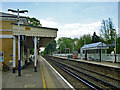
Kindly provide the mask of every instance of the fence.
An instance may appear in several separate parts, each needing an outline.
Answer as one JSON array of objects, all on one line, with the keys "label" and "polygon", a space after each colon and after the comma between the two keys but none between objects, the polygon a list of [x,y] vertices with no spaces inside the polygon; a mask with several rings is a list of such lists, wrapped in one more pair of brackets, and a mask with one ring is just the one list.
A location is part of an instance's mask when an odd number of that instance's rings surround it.
[{"label": "fence", "polygon": [[[115,56],[111,54],[102,54],[102,61],[104,62],[105,61],[109,61],[114,62],[115,60]],[[93,60],[99,60],[99,54],[87,54],[87,57],[91,57],[95,59]],[[53,54],[54,56],[58,56],[67,57],[69,55],[74,55],[72,54]],[[116,62],[120,62],[120,54],[116,54]],[[84,59],[85,55],[86,54],[82,54],[82,58]],[[78,54],[78,58],[81,58],[80,54]]]}]

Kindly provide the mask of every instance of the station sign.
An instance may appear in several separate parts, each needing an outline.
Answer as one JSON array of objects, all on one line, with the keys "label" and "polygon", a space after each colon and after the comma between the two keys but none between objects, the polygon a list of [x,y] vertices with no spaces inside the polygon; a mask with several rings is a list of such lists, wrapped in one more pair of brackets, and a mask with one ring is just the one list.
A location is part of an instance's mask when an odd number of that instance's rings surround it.
[{"label": "station sign", "polygon": [[31,28],[29,27],[25,27],[25,30],[31,30]]}]

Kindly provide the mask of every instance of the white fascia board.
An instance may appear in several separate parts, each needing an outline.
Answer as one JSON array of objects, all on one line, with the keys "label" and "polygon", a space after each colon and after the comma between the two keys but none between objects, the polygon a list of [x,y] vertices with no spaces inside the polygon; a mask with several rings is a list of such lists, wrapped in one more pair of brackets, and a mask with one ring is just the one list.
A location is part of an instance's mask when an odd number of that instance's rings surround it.
[{"label": "white fascia board", "polygon": [[0,29],[0,31],[14,31],[12,30],[4,29]]},{"label": "white fascia board", "polygon": [[13,38],[13,35],[0,35],[0,38]]},{"label": "white fascia board", "polygon": [[95,50],[100,49],[109,49],[109,47],[95,47],[93,48],[84,48],[81,50],[94,50],[97,49]]}]

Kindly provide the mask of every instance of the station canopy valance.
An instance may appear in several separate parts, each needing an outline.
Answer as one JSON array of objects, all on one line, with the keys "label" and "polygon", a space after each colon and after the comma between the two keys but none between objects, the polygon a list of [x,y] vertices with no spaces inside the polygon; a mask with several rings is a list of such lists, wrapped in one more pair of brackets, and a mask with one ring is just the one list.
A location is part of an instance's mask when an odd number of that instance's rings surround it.
[{"label": "station canopy valance", "polygon": [[28,48],[28,46],[32,48],[33,46],[34,48],[33,38],[36,37],[40,39],[38,41],[39,45],[37,46],[41,47],[45,47],[47,45],[57,37],[57,33],[58,29],[56,28],[43,27],[35,26],[30,25],[20,24],[19,29],[19,34],[18,31],[18,24],[16,23],[11,23],[12,25],[12,31],[14,36],[23,35],[24,35],[26,39],[23,41],[24,46],[27,46]]},{"label": "station canopy valance", "polygon": [[[20,24],[19,33],[20,35],[31,36],[45,37],[57,37],[57,33],[58,29],[56,28],[54,28],[43,27],[28,25]],[[12,23],[13,29],[13,35],[18,35],[18,25],[16,23]]]},{"label": "station canopy valance", "polygon": [[85,45],[80,49],[85,50],[100,49],[108,49],[109,48],[106,44],[102,42],[97,42],[99,43],[94,43]]}]

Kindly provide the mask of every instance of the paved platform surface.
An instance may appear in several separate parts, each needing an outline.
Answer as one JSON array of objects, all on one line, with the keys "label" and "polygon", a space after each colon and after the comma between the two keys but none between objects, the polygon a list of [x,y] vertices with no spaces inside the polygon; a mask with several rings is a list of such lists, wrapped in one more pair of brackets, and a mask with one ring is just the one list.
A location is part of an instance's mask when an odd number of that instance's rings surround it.
[{"label": "paved platform surface", "polygon": [[33,71],[34,67],[33,63],[29,65],[27,65],[24,69],[20,70],[22,71],[22,75],[20,76],[18,76],[18,73],[17,70],[15,74],[13,74],[12,71],[3,72],[2,75],[2,88],[70,88],[70,85],[67,84],[68,82],[67,83],[60,77],[59,76],[49,65],[41,56],[39,56],[39,60],[37,68],[37,72],[35,72]]},{"label": "paved platform surface", "polygon": [[57,56],[53,56],[55,57],[67,59],[78,61],[83,62],[95,64],[109,67],[118,68],[120,69],[120,64],[116,63],[108,62],[98,62],[90,60],[85,60],[77,59],[73,59],[65,57]]},{"label": "paved platform surface", "polygon": [[2,70],[0,70],[0,90],[2,89]]}]

